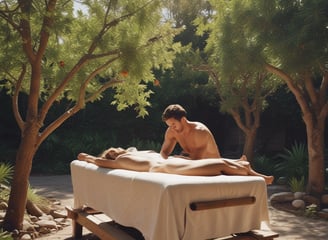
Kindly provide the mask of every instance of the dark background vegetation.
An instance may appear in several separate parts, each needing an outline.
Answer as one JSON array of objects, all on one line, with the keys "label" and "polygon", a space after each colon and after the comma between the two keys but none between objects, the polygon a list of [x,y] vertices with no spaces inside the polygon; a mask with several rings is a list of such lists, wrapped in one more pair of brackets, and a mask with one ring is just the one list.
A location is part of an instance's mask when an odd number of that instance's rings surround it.
[{"label": "dark background vegetation", "polygon": [[[159,152],[166,126],[161,120],[162,111],[169,104],[178,103],[184,106],[188,113],[188,119],[194,121],[200,121],[206,124],[213,133],[221,152],[224,157],[238,157],[242,153],[243,145],[243,135],[229,115],[221,114],[219,110],[219,101],[215,93],[200,85],[198,89],[186,88],[191,83],[186,79],[167,80],[163,79],[160,86],[148,86],[154,93],[149,101],[153,104],[149,109],[149,115],[144,118],[137,118],[136,112],[132,109],[119,112],[110,104],[114,92],[108,91],[103,100],[88,106],[66,122],[42,144],[34,160],[32,174],[56,174],[69,173],[69,163],[74,160],[79,152],[85,152],[96,154],[111,146],[118,147],[127,147],[134,146],[140,149],[155,149]],[[303,122],[293,96],[282,87],[277,93],[269,98],[269,106],[263,113],[255,150],[257,155],[272,156],[291,146],[296,142],[306,143],[306,135]],[[19,143],[20,134],[11,110],[11,98],[1,91],[0,96],[1,107],[0,128],[0,162],[14,163],[16,149]],[[69,106],[69,102],[60,102],[52,110],[50,116],[56,117],[58,113]],[[27,101],[23,96],[20,101]]]}]

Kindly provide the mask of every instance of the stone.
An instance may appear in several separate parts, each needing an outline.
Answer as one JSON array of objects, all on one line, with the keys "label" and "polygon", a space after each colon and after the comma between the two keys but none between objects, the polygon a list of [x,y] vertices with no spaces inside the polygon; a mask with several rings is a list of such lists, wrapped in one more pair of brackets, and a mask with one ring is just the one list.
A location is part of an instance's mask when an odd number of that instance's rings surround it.
[{"label": "stone", "polygon": [[318,206],[320,206],[320,200],[317,198],[313,196],[309,195],[304,195],[303,198],[304,202],[305,200],[306,205],[309,205],[314,204]]},{"label": "stone", "polygon": [[328,220],[328,209],[326,208],[324,209],[322,209],[322,210],[318,212],[318,216],[324,219]]},{"label": "stone", "polygon": [[39,229],[39,233],[42,234],[47,234],[51,233],[51,229],[47,227],[42,227]]},{"label": "stone", "polygon": [[5,210],[9,207],[8,206],[6,202],[0,202],[0,210]]},{"label": "stone", "polygon": [[294,194],[291,192],[281,192],[279,193],[275,193],[271,195],[270,200],[272,202],[290,202],[294,200],[295,198],[294,199]]},{"label": "stone", "polygon": [[34,225],[25,219],[23,221],[23,228],[21,228],[25,231],[34,232],[35,230],[35,229]]},{"label": "stone", "polygon": [[57,225],[55,221],[51,220],[40,220],[35,223],[41,227],[39,228],[47,227],[45,228],[53,229],[57,229]]},{"label": "stone", "polygon": [[302,199],[305,194],[305,192],[295,192],[294,194],[294,198],[297,199]]},{"label": "stone", "polygon": [[328,205],[328,194],[324,194],[323,196],[322,194],[321,200],[323,204]]},{"label": "stone", "polygon": [[43,215],[39,217],[39,220],[50,220],[50,221],[54,219],[51,215]]},{"label": "stone", "polygon": [[34,216],[30,216],[30,220],[33,222],[35,222],[39,220],[38,217]]},{"label": "stone", "polygon": [[27,211],[30,215],[39,217],[43,215],[44,213],[42,211],[36,204],[29,200],[27,200],[26,205],[26,209]]},{"label": "stone", "polygon": [[304,201],[300,199],[297,199],[292,201],[292,206],[296,208],[297,209],[304,209],[305,207],[305,203]]},{"label": "stone", "polygon": [[54,218],[63,218],[67,217],[67,215],[66,211],[51,211],[50,215]]},{"label": "stone", "polygon": [[23,234],[20,238],[20,240],[28,240],[32,239],[31,235],[29,234]]}]

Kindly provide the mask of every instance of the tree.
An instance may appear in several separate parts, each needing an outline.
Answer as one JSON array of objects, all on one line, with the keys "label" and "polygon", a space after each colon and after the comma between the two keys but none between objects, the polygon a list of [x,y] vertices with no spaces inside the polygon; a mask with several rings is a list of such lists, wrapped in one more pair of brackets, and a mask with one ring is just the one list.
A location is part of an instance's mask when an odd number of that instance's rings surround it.
[{"label": "tree", "polygon": [[[146,87],[146,83],[155,79],[151,70],[171,67],[175,52],[179,49],[179,44],[173,44],[172,39],[178,30],[171,28],[172,24],[163,22],[160,1],[155,0],[115,1],[101,0],[103,1],[91,0],[80,1],[88,12],[81,11],[74,11],[73,1],[64,1],[50,0],[44,1],[22,0],[9,0],[0,2],[0,25],[2,34],[0,38],[2,54],[0,58],[2,78],[0,87],[6,89],[8,94],[12,95],[12,106],[16,121],[21,132],[21,140],[17,152],[13,178],[7,212],[4,221],[4,226],[6,230],[21,229],[22,225],[27,196],[28,182],[34,155],[43,141],[64,122],[87,104],[101,99],[103,92],[109,88],[113,88],[117,91],[111,104],[116,104],[119,111],[133,105],[141,117],[147,114],[146,108],[149,104],[148,99],[151,93]],[[66,111],[54,119],[48,119],[47,115],[54,104],[63,99],[69,100],[69,104]],[[27,107],[20,106],[19,97],[22,92],[28,94]]]},{"label": "tree", "polygon": [[261,43],[251,32],[245,31],[239,21],[239,1],[210,1],[215,13],[208,21],[203,18],[198,18],[195,22],[198,26],[198,30],[202,35],[205,31],[208,35],[207,44],[205,50],[204,64],[194,67],[194,69],[208,72],[212,82],[212,87],[216,88],[217,92],[220,97],[220,111],[230,114],[245,136],[245,140],[243,152],[251,162],[252,158],[253,160],[257,131],[260,125],[261,114],[267,105],[266,99],[269,95],[274,93],[281,82],[268,73],[263,66],[263,51]]},{"label": "tree", "polygon": [[301,1],[296,0],[290,1],[268,1],[249,1],[242,7],[244,12],[240,19],[243,27],[255,33],[265,46],[267,58],[263,66],[270,72],[281,78],[295,97],[303,115],[303,120],[306,126],[308,155],[309,163],[309,173],[307,187],[307,192],[317,196],[323,193],[325,181],[324,164],[324,139],[325,125],[328,112],[327,90],[328,86],[328,33],[327,29],[328,23],[328,2],[324,0],[310,1],[311,0]]}]

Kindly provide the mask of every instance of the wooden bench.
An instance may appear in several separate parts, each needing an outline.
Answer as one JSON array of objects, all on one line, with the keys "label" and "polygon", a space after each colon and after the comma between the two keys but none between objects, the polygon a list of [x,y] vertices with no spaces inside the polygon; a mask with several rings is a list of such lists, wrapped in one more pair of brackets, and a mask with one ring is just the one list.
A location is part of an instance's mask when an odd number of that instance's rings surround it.
[{"label": "wooden bench", "polygon": [[[72,228],[73,226],[72,237],[75,239],[82,239],[82,231],[83,227],[85,227],[98,237],[103,240],[142,240],[143,238],[141,233],[135,229],[121,226],[114,221],[103,213],[96,210],[90,208],[78,209],[73,209],[69,207],[66,207],[68,217],[72,220]],[[217,240],[255,240],[253,239],[262,240],[272,240],[280,235],[268,229],[254,230],[246,233],[234,234],[226,237],[214,239]],[[213,202],[208,206],[204,203],[199,203],[189,206],[197,208],[194,210],[199,210],[206,209],[214,207],[219,207],[223,204],[227,204],[227,202]],[[252,200],[250,199],[244,199],[244,204],[250,204]]]}]

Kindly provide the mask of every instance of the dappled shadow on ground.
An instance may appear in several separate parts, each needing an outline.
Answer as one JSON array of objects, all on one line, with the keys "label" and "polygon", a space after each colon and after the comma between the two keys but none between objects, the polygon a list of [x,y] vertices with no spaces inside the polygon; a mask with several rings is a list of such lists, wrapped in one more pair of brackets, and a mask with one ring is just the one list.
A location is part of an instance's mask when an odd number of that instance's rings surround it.
[{"label": "dappled shadow on ground", "polygon": [[[303,216],[300,212],[291,210],[291,206],[284,204],[273,206],[269,203],[270,227],[272,231],[279,233],[279,240],[324,240],[328,239],[328,221],[323,219],[317,218],[312,218]],[[268,187],[268,200],[272,194],[278,192],[284,192],[290,190],[285,186],[273,185]]]},{"label": "dappled shadow on ground", "polygon": [[269,205],[269,210],[271,227],[272,231],[279,233],[279,239],[293,239],[298,240],[296,239],[320,240],[324,240],[328,239],[328,221],[326,220],[310,218],[297,215],[276,209]]},{"label": "dappled shadow on ground", "polygon": [[71,176],[69,175],[57,175],[53,176],[31,176],[30,179],[30,184],[34,190],[35,189],[38,194],[45,197],[50,198],[54,198],[62,200],[72,200],[73,198],[73,190],[71,180]]}]

